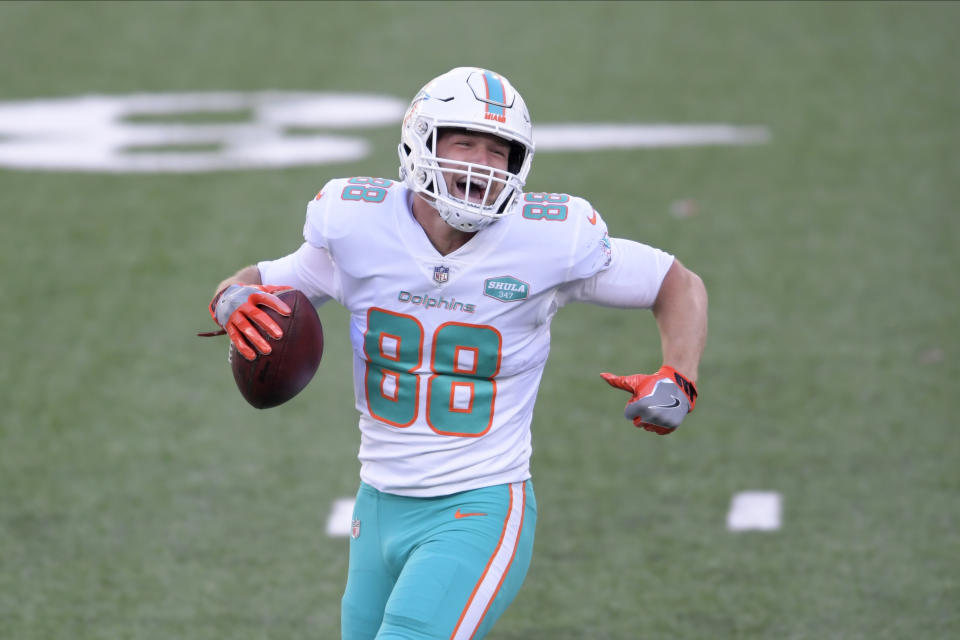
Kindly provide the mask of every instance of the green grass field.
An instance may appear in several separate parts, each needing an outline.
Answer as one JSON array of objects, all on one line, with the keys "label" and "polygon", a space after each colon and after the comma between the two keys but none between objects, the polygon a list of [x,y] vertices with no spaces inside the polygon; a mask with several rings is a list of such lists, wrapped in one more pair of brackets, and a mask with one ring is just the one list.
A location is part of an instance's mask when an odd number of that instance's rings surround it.
[{"label": "green grass field", "polygon": [[[534,424],[533,470],[540,512],[534,561],[521,593],[489,637],[493,639],[960,638],[960,400],[960,78],[957,3],[347,3],[0,3],[0,101],[159,92],[296,90],[376,93],[408,101],[428,79],[458,64],[487,66],[507,75],[525,96],[535,122],[714,123],[767,126],[768,145],[538,153],[528,187],[587,196],[604,215],[613,234],[665,248],[702,276],[711,294],[711,326],[696,411],[670,439],[637,431],[622,419],[622,395],[603,384],[597,373],[654,371],[660,363],[652,316],[576,305],[560,313]],[[258,413],[241,401],[226,365],[226,342],[193,336],[211,326],[205,306],[216,283],[242,264],[287,253],[300,244],[304,205],[329,178],[354,175],[396,176],[398,123],[359,130],[375,151],[363,160],[323,166],[199,173],[138,174],[0,169],[0,247],[4,308],[0,318],[0,637],[21,640],[336,638],[348,543],[323,529],[333,500],[353,494],[358,480],[356,412],[353,407],[345,313],[333,304],[321,309],[328,345],[321,371],[304,394],[282,407]],[[783,497],[783,527],[771,532],[729,532],[724,519],[733,494],[747,490],[778,491]],[[681,199],[697,202],[695,215],[677,218],[670,210]]]}]

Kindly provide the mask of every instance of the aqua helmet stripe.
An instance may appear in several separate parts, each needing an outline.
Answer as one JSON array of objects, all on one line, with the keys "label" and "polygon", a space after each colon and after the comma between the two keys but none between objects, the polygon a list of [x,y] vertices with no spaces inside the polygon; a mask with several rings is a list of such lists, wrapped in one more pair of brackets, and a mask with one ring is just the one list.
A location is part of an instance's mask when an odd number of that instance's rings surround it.
[{"label": "aqua helmet stripe", "polygon": [[487,99],[486,104],[486,118],[501,122],[505,121],[505,114],[504,110],[505,100],[505,90],[501,79],[495,74],[489,71],[484,71],[483,76],[486,88]]}]

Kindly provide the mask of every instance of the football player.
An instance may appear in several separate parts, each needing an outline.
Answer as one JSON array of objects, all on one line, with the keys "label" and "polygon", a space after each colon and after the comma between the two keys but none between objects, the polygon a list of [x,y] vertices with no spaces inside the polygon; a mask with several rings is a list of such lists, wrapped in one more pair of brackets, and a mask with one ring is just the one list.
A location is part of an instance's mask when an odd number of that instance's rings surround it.
[{"label": "football player", "polygon": [[416,95],[403,118],[399,148],[400,180],[360,177],[330,180],[307,206],[303,243],[290,255],[243,268],[220,284],[210,310],[245,358],[270,349],[261,332],[276,336],[279,329],[259,306],[288,311],[274,293],[280,285],[302,290],[317,306],[333,298],[349,311],[356,407],[360,413],[360,483],[353,516],[348,578],[341,608],[344,640],[482,638],[517,594],[531,562],[537,507],[530,473],[531,425],[535,399],[549,351],[551,319],[562,306],[576,301],[614,307],[652,309],[660,334],[664,365],[653,375],[601,375],[607,383],[630,393],[624,416],[637,426],[660,435],[673,432],[696,405],[698,364],[706,341],[707,297],[703,281],[667,252],[630,240],[609,237],[604,220],[586,199],[562,193],[523,193],[534,154],[531,120],[523,98],[504,76],[481,68],[456,68],[431,81]]}]

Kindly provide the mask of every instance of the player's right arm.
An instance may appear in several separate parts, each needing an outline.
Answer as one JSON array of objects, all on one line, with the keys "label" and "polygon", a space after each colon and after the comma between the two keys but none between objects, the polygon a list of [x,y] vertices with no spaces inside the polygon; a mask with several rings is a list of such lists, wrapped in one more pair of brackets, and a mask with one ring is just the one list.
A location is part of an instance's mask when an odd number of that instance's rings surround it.
[{"label": "player's right arm", "polygon": [[244,267],[219,284],[209,309],[214,320],[228,335],[243,357],[252,361],[258,352],[266,355],[271,352],[269,342],[262,336],[261,331],[275,339],[282,336],[281,328],[259,307],[264,306],[286,315],[291,311],[274,293],[292,288],[302,291],[316,306],[322,304],[336,295],[338,280],[335,267],[327,250],[305,242],[296,252],[278,259]]},{"label": "player's right arm", "polygon": [[314,242],[306,241],[294,252],[281,258],[246,266],[219,283],[214,296],[209,305],[209,311],[214,320],[230,338],[242,356],[249,360],[255,359],[257,353],[267,354],[272,351],[261,331],[275,339],[282,336],[282,330],[261,307],[267,307],[283,315],[289,314],[291,310],[274,293],[291,288],[300,290],[317,306],[338,295],[339,285],[338,273],[325,243],[325,236],[316,221],[322,221],[326,206],[331,201],[320,202],[322,191],[308,207],[308,223],[305,228]]},{"label": "player's right arm", "polygon": [[280,338],[283,333],[279,326],[261,307],[272,309],[282,315],[289,315],[292,309],[274,294],[291,288],[287,286],[252,284],[244,282],[249,279],[250,268],[246,267],[232,277],[222,282],[208,307],[211,316],[227,335],[243,357],[248,360],[255,360],[257,353],[268,354],[273,350],[261,332],[265,332],[274,339]]},{"label": "player's right arm", "polygon": [[236,273],[219,283],[215,290],[214,295],[233,284],[250,285],[258,285],[262,284],[260,272],[256,265],[248,265],[237,271]]}]

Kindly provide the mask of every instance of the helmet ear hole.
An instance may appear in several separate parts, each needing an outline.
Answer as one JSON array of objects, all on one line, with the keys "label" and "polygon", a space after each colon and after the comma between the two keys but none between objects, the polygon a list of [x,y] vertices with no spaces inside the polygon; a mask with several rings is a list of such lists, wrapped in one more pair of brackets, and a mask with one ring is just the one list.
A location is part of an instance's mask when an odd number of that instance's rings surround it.
[{"label": "helmet ear hole", "polygon": [[521,170],[526,153],[526,149],[520,143],[512,142],[509,154],[508,163],[508,170],[514,174],[518,174]]}]

